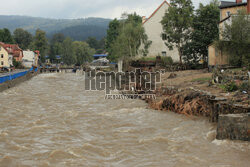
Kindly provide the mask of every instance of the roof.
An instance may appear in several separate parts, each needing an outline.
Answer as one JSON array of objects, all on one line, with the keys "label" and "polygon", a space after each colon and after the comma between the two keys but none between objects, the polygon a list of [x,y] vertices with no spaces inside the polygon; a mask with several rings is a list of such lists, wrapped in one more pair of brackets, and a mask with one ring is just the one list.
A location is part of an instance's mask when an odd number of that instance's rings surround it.
[{"label": "roof", "polygon": [[234,7],[240,6],[244,6],[247,5],[247,2],[238,3],[234,2],[225,1],[221,1],[221,3],[219,7],[220,9]]},{"label": "roof", "polygon": [[144,21],[143,24],[145,23],[157,13],[157,12],[165,3],[170,6],[170,4],[165,0],[164,0],[162,4],[151,14],[151,16]]},{"label": "roof", "polygon": [[22,52],[22,49],[20,48],[19,47],[17,44],[6,44],[2,42],[0,42],[1,46],[4,47],[4,48],[8,53],[9,54],[13,55],[13,57],[19,57],[20,56],[20,52]]},{"label": "roof", "polygon": [[92,56],[96,58],[99,57],[107,57],[109,55],[105,54],[96,54]]}]

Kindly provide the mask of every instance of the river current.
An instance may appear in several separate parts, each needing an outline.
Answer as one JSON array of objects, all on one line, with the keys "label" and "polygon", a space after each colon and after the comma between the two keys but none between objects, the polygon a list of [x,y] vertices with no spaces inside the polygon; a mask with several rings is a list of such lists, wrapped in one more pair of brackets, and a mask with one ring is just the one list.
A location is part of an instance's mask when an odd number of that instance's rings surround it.
[{"label": "river current", "polygon": [[84,90],[84,77],[80,74],[41,74],[13,88],[0,93],[0,167],[80,167],[84,166],[97,167],[101,166],[116,167],[248,167],[250,163],[250,147],[249,142],[231,141],[226,140],[220,141],[215,139],[216,125],[209,123],[206,118],[194,117],[188,117],[165,111],[156,111],[147,108],[147,104],[143,101],[139,100],[104,100],[104,92],[90,92]]}]

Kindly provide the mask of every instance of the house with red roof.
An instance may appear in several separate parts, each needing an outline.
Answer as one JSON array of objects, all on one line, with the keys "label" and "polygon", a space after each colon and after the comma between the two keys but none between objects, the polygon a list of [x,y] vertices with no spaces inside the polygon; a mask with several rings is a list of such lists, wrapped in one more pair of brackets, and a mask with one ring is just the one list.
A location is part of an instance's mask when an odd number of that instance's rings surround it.
[{"label": "house with red roof", "polygon": [[23,57],[23,52],[21,48],[18,48],[20,47],[16,44],[3,44],[4,48],[7,50],[8,54],[14,58],[17,62],[21,62]]},{"label": "house with red roof", "polygon": [[10,68],[13,64],[12,60],[12,56],[10,55],[9,54],[6,48],[5,47],[4,43],[0,42],[0,68],[7,67],[5,68]]}]

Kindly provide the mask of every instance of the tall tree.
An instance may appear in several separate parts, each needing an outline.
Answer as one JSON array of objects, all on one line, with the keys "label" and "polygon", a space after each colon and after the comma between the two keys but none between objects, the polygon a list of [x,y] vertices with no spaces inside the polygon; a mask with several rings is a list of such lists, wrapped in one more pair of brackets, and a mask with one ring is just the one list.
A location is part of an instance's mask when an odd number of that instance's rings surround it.
[{"label": "tall tree", "polygon": [[169,49],[173,49],[174,46],[177,47],[179,55],[180,63],[182,63],[182,57],[184,50],[185,45],[188,40],[190,40],[190,36],[193,17],[193,8],[192,1],[190,0],[171,0],[170,5],[164,16],[162,21],[161,21],[163,28],[164,32],[166,35],[166,41],[165,43]]},{"label": "tall tree", "polygon": [[96,49],[96,51],[99,47],[99,44],[97,39],[94,37],[88,37],[88,39],[86,41],[90,47]]},{"label": "tall tree", "polygon": [[239,11],[237,15],[233,16],[231,16],[232,23],[228,26],[226,23],[224,31],[222,31],[222,39],[217,42],[217,47],[226,51],[229,56],[229,61],[231,65],[242,67],[240,66],[248,66],[249,69],[250,67],[250,16],[245,12],[247,11]]},{"label": "tall tree", "polygon": [[62,46],[62,59],[65,64],[70,65],[75,64],[76,62],[76,58],[75,53],[73,47],[73,42],[71,38],[68,37],[63,41]]},{"label": "tall tree", "polygon": [[77,65],[81,65],[86,62],[90,62],[93,58],[93,53],[94,55],[95,51],[93,48],[89,47],[88,43],[79,41],[77,41],[73,42],[73,44],[74,52],[76,56],[76,61]]},{"label": "tall tree", "polygon": [[11,32],[6,28],[2,29],[0,29],[0,41],[6,43],[13,44],[14,42],[13,38],[12,37]]},{"label": "tall tree", "polygon": [[106,41],[105,44],[105,47],[110,55],[112,54],[112,50],[111,45],[117,38],[119,34],[120,22],[116,19],[112,20],[109,24],[109,28],[108,26]]},{"label": "tall tree", "polygon": [[[122,21],[121,21],[119,29],[119,33],[115,40],[113,41],[111,45],[110,50],[112,50],[111,55],[109,52],[109,57],[112,61],[116,61],[120,59],[124,60],[125,62],[134,57],[140,53],[144,55],[148,54],[147,53],[147,50],[152,41],[149,41],[144,29],[142,25],[142,21],[141,17],[135,14],[129,14],[131,15],[126,15]],[[145,47],[140,47],[143,46]]]},{"label": "tall tree", "polygon": [[213,1],[209,4],[205,6],[202,4],[200,4],[199,8],[196,10],[193,21],[192,28],[193,30],[191,34],[191,39],[187,44],[185,47],[184,52],[186,62],[193,63],[197,63],[201,60],[203,60],[204,64],[207,64],[208,54],[208,46],[214,41],[218,39],[219,35],[219,33],[217,25],[220,19],[220,13],[217,1],[215,1],[217,0]]},{"label": "tall tree", "polygon": [[55,62],[57,54],[58,55],[60,55],[61,56],[63,51],[62,48],[63,47],[62,44],[65,39],[65,36],[64,35],[60,33],[55,33],[57,34],[54,34],[50,42],[49,51],[49,58],[51,62]]},{"label": "tall tree", "polygon": [[41,59],[42,62],[45,62],[45,56],[47,52],[48,46],[48,41],[46,37],[46,33],[43,31],[39,29],[37,29],[36,32],[33,43],[33,49],[38,50],[40,51]]},{"label": "tall tree", "polygon": [[51,40],[52,45],[53,44],[57,42],[60,43],[62,43],[65,39],[65,38],[64,34],[60,33],[55,33],[57,34],[54,34]]},{"label": "tall tree", "polygon": [[33,37],[32,34],[25,30],[21,28],[19,28],[15,30],[13,34],[14,39],[15,41],[20,47],[21,48],[24,50],[28,49],[29,48],[32,41],[33,41]]}]

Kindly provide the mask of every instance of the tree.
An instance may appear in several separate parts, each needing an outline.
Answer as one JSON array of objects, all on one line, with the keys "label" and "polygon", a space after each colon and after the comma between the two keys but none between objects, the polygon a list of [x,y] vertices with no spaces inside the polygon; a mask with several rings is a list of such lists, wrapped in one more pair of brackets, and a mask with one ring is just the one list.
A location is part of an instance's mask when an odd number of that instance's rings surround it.
[{"label": "tree", "polygon": [[53,44],[58,42],[59,43],[64,43],[62,42],[66,39],[65,38],[64,34],[60,33],[55,33],[57,34],[54,34],[51,40],[52,45]]},{"label": "tree", "polygon": [[33,49],[35,50],[39,50],[40,52],[41,57],[41,61],[44,62],[45,60],[45,56],[47,52],[48,46],[48,41],[46,37],[46,33],[43,31],[39,29],[37,29],[36,32],[33,43]]},{"label": "tree", "polygon": [[147,50],[148,49],[150,44],[151,44],[151,41],[148,41],[148,38],[142,25],[142,21],[141,17],[135,14],[132,14],[128,15],[123,15],[126,17],[120,22],[119,33],[115,40],[111,43],[109,50],[111,50],[111,55],[109,52],[109,58],[114,61],[117,61],[118,59],[122,60],[126,61],[125,62],[134,57],[140,53],[141,53],[146,56]]},{"label": "tree", "polygon": [[218,39],[219,35],[219,33],[217,25],[220,19],[220,13],[217,1],[212,1],[211,3],[205,6],[201,4],[200,3],[199,9],[196,10],[193,21],[192,26],[191,41],[188,42],[184,48],[184,54],[186,62],[195,64],[199,62],[202,58],[204,64],[207,64],[208,54],[208,46],[214,41]]},{"label": "tree", "polygon": [[161,22],[163,27],[164,33],[166,36],[166,41],[165,43],[168,48],[172,50],[174,46],[177,47],[179,55],[180,61],[181,64],[182,62],[182,57],[184,50],[185,45],[188,40],[190,40],[190,36],[193,17],[193,10],[192,1],[190,0],[171,0],[170,6],[166,12]]},{"label": "tree", "polygon": [[111,46],[113,42],[117,39],[118,35],[119,35],[120,23],[117,19],[113,19],[115,20],[112,20],[109,24],[107,32],[106,42],[105,43],[105,47],[110,55],[112,55],[112,50]]},{"label": "tree", "polygon": [[15,30],[13,34],[14,34],[13,36],[15,41],[19,46],[21,48],[24,50],[28,49],[29,48],[32,41],[33,41],[33,37],[32,34],[31,34],[27,31],[21,28],[19,28]]},{"label": "tree", "polygon": [[93,55],[95,52],[95,50],[93,48],[89,47],[88,43],[79,41],[77,41],[73,42],[73,44],[74,52],[76,56],[76,64],[78,65],[82,65],[83,63],[92,61],[93,57]]},{"label": "tree", "polygon": [[13,44],[14,42],[13,38],[12,37],[11,32],[6,28],[2,29],[0,29],[0,41],[6,43]]},{"label": "tree", "polygon": [[54,62],[56,59],[56,55],[62,55],[63,51],[62,48],[63,48],[62,44],[65,39],[65,36],[64,35],[60,33],[55,33],[57,34],[54,34],[52,38],[50,43],[49,54],[49,58],[51,62]]},{"label": "tree", "polygon": [[63,41],[62,46],[62,59],[65,64],[70,65],[75,64],[76,62],[76,58],[75,53],[73,47],[73,42],[71,38],[68,37]]},{"label": "tree", "polygon": [[88,37],[88,39],[86,41],[90,47],[96,49],[96,51],[99,47],[98,39],[97,41],[96,38],[92,37]]},{"label": "tree", "polygon": [[250,16],[244,11],[239,11],[237,15],[235,15],[231,16],[232,21],[231,25],[226,24],[225,27],[224,31],[222,31],[222,39],[218,41],[217,42],[217,46],[218,48],[226,51],[229,55],[229,62],[231,65],[238,66],[240,67],[245,65],[246,66],[250,67],[250,50],[249,52],[250,44]]}]

